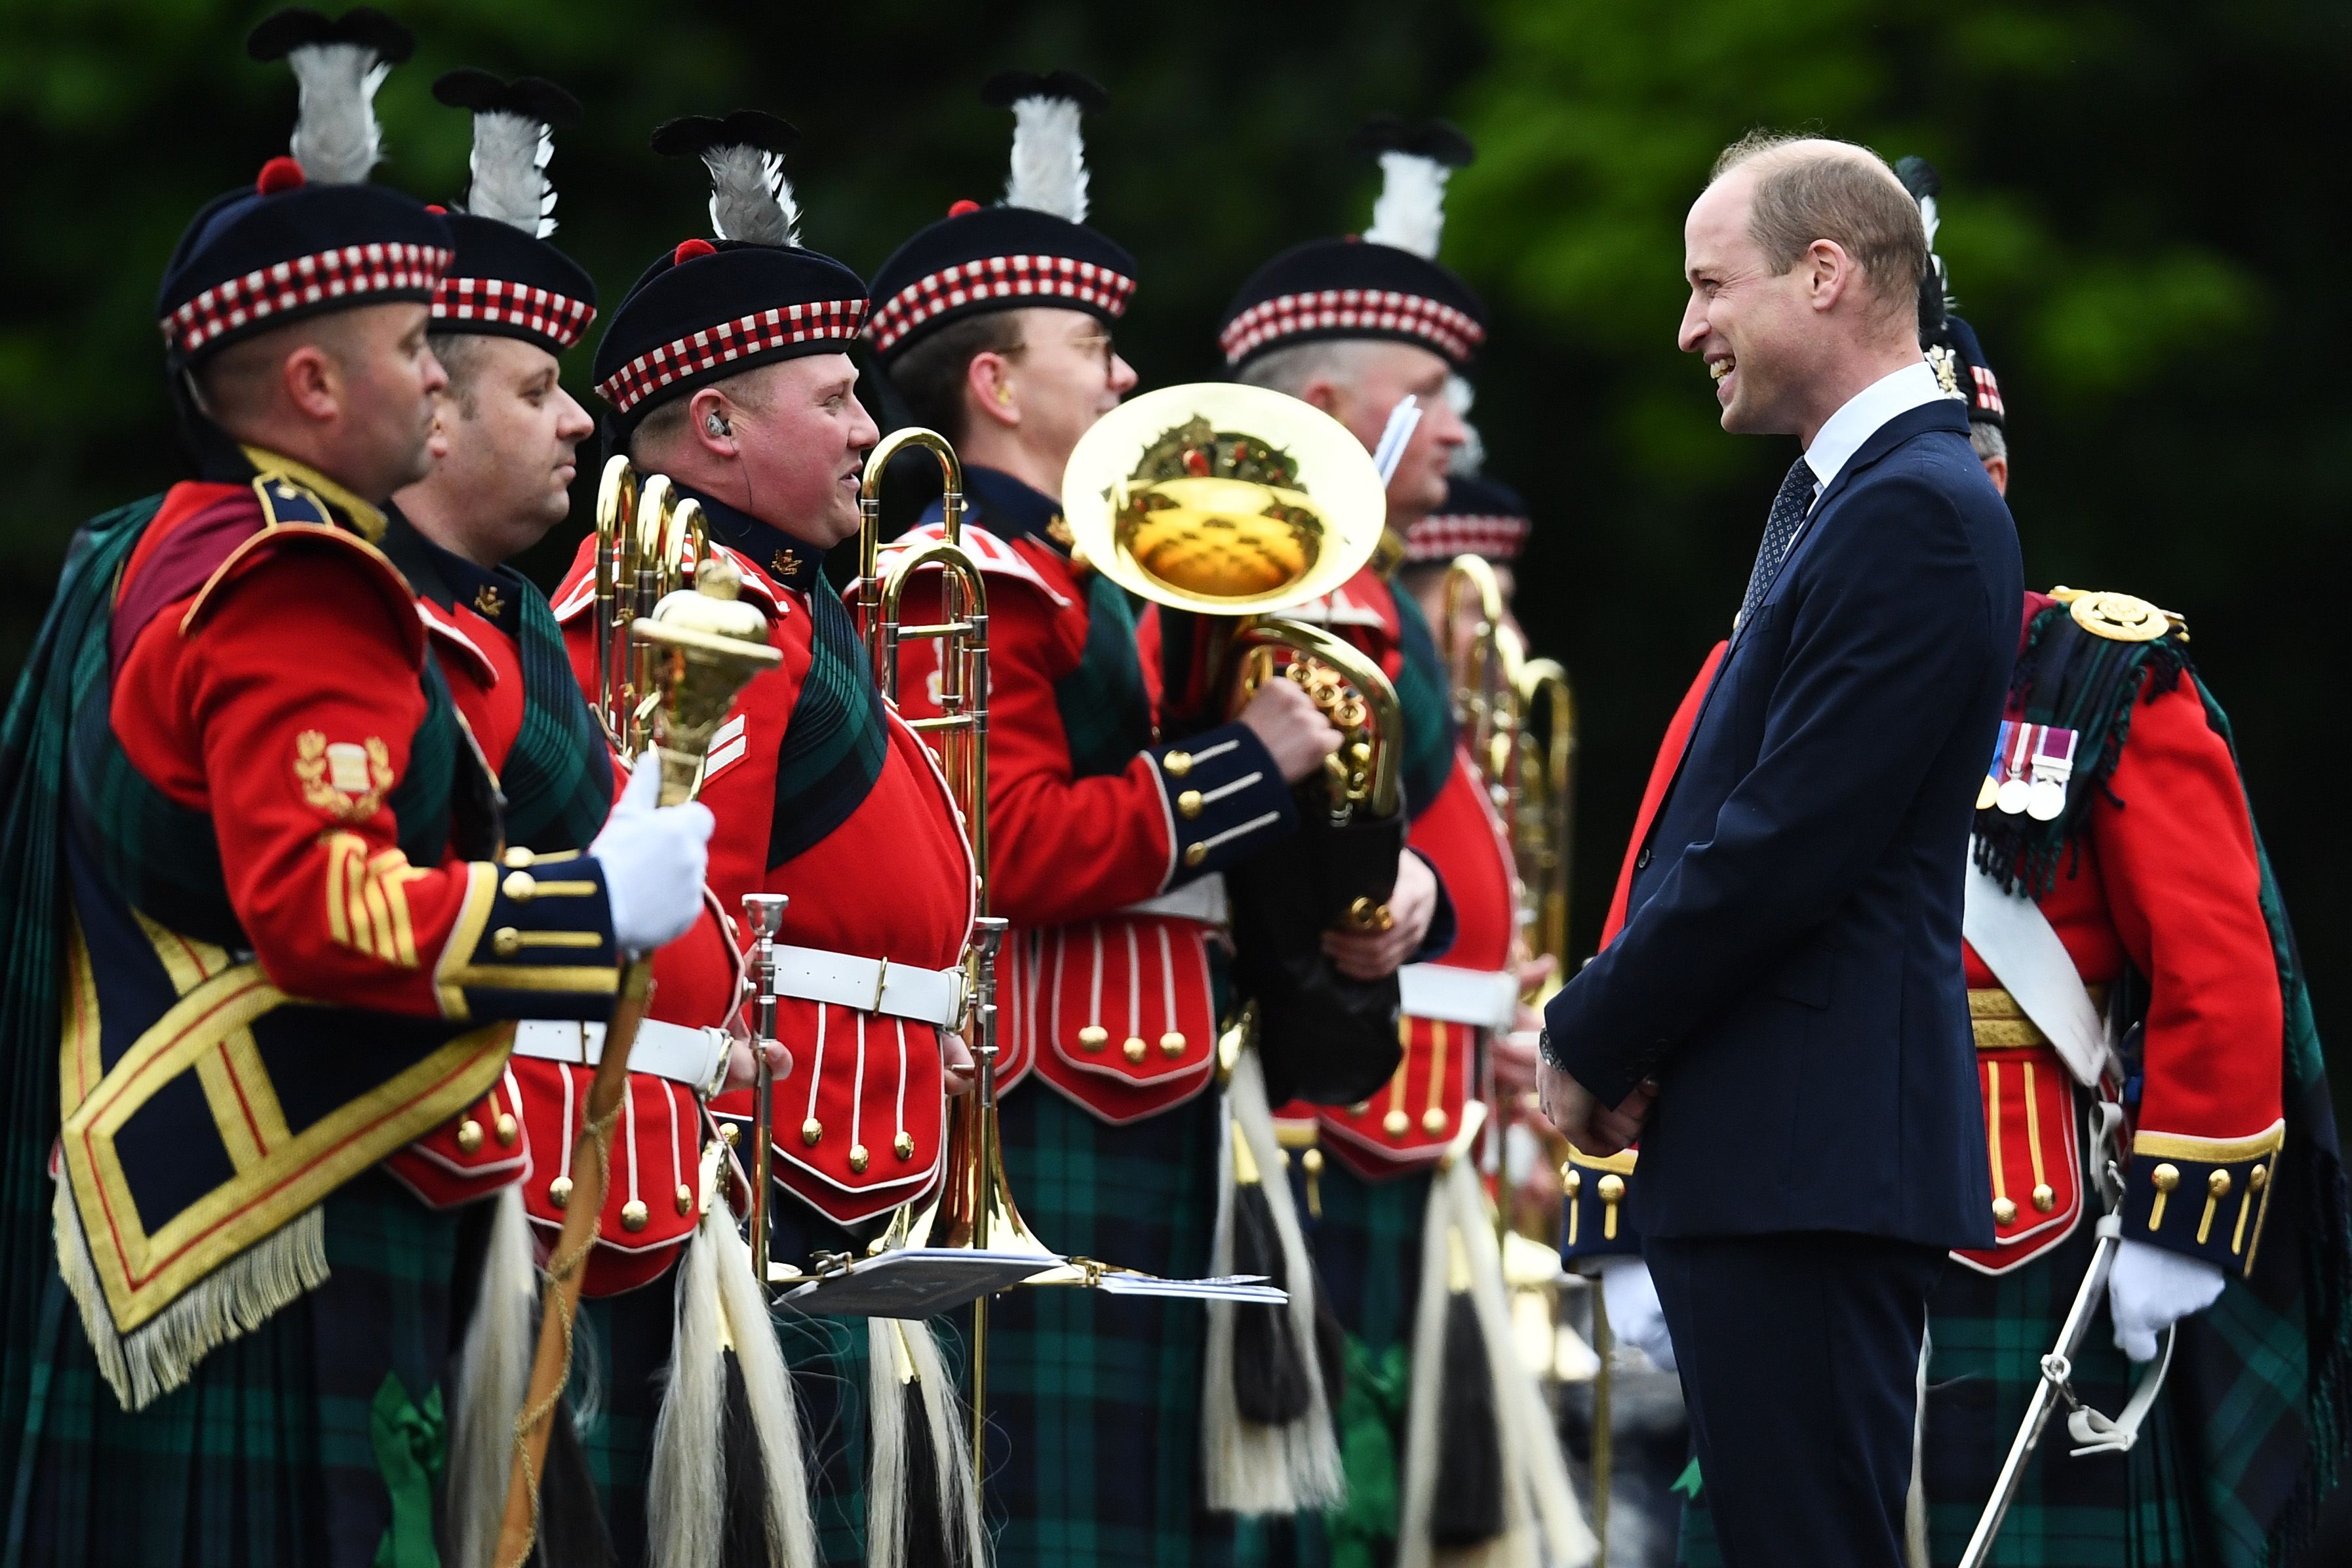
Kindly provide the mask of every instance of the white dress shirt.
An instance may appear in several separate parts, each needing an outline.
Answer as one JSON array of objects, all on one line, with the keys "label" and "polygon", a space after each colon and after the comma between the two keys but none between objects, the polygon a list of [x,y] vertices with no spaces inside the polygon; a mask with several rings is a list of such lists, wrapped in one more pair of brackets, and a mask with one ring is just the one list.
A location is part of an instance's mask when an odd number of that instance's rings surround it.
[{"label": "white dress shirt", "polygon": [[1948,396],[1924,357],[1873,383],[1849,399],[1822,426],[1803,456],[1815,475],[1814,502],[1864,443],[1887,423],[1907,411]]}]

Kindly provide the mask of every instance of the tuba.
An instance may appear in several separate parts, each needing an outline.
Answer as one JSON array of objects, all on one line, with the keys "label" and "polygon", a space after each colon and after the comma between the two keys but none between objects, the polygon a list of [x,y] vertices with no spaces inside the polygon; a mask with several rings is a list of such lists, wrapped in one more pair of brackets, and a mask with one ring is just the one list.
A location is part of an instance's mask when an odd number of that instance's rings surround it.
[{"label": "tuba", "polygon": [[1189,666],[1168,679],[1171,707],[1207,725],[1231,720],[1267,679],[1296,680],[1343,737],[1323,776],[1301,784],[1302,832],[1229,872],[1241,993],[1255,1000],[1269,1096],[1349,1104],[1385,1082],[1398,1061],[1396,982],[1354,983],[1338,974],[1319,950],[1325,929],[1384,929],[1405,826],[1399,799],[1403,722],[1393,689],[1373,660],[1322,628],[1288,615],[1331,594],[1362,567],[1381,545],[1387,510],[1381,474],[1353,434],[1307,404],[1270,390],[1230,383],[1170,386],[1128,402],[1098,421],[1076,445],[1066,470],[1062,500],[1076,556],[1130,593],[1161,607],[1164,649]]}]

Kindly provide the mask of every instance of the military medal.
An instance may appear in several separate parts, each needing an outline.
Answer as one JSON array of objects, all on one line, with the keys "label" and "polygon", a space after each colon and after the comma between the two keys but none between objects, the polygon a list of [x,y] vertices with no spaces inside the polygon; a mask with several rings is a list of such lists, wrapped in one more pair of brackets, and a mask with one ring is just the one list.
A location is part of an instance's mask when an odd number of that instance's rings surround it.
[{"label": "military medal", "polygon": [[2024,813],[2030,797],[2030,787],[2024,775],[2032,741],[2042,727],[2019,723],[2010,727],[2013,731],[2013,741],[2005,735],[2002,779],[1996,793],[1995,803],[2002,813],[2012,816]]},{"label": "military medal", "polygon": [[1977,797],[1976,809],[1979,811],[1992,808],[1995,805],[2002,771],[2002,762],[2008,752],[2014,722],[2004,720],[2000,725],[1995,750]]},{"label": "military medal", "polygon": [[2077,741],[2076,731],[2044,725],[2041,729],[2032,759],[2032,777],[2025,810],[2035,821],[2047,822],[2054,820],[2065,810],[2066,790]]}]

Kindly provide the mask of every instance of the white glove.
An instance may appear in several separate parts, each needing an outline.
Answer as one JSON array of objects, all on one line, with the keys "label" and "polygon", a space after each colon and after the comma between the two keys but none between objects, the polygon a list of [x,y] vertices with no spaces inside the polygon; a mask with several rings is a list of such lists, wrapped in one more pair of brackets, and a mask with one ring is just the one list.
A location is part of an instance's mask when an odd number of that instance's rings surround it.
[{"label": "white glove", "polygon": [[1601,1289],[1612,1338],[1638,1347],[1664,1372],[1675,1372],[1677,1363],[1652,1274],[1639,1255],[1622,1255],[1599,1258]]},{"label": "white glove", "polygon": [[2219,1265],[2142,1241],[2122,1240],[2107,1283],[2116,1346],[2136,1363],[2152,1361],[2158,1354],[2159,1335],[2181,1319],[2210,1306],[2222,1292],[2226,1278]]},{"label": "white glove", "polygon": [[625,953],[646,954],[684,934],[700,915],[709,842],[715,825],[709,809],[697,801],[672,807],[657,807],[660,768],[649,756],[635,770],[589,852],[604,868],[615,941]]}]

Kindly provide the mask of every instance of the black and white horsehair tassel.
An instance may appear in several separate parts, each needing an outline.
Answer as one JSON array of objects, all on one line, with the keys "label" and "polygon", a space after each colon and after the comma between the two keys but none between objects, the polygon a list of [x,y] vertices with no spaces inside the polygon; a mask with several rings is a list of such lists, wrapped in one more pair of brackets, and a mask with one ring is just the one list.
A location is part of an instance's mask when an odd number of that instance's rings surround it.
[{"label": "black and white horsehair tassel", "polygon": [[928,1321],[868,1319],[868,1467],[866,1568],[985,1568],[987,1546],[969,1446],[970,1416]]},{"label": "black and white horsehair tassel", "polygon": [[289,147],[310,184],[362,184],[382,156],[381,130],[373,111],[374,95],[392,67],[409,58],[415,40],[404,26],[373,7],[359,7],[332,19],[309,9],[283,9],[262,21],[247,37],[247,53],[257,61],[287,60],[300,89],[298,119]]},{"label": "black and white horsehair tassel", "polygon": [[1575,1568],[1591,1561],[1597,1545],[1570,1486],[1566,1461],[1534,1375],[1517,1358],[1492,1212],[1465,1144],[1457,1144],[1433,1175],[1425,1215],[1401,1490],[1400,1531],[1393,1568]]},{"label": "black and white horsehair tassel", "polygon": [[1211,1264],[1213,1274],[1260,1273],[1284,1287],[1291,1298],[1285,1307],[1217,1301],[1209,1302],[1203,1372],[1202,1443],[1203,1500],[1215,1511],[1258,1515],[1333,1508],[1345,1500],[1346,1484],[1331,1416],[1339,1357],[1323,1337],[1320,1293],[1282,1162],[1256,1051],[1245,1046],[1235,1058],[1222,1124],[1218,1201]]},{"label": "black and white horsehair tassel", "polygon": [[724,1205],[715,1203],[704,1215],[677,1266],[676,1321],[669,1378],[656,1425],[647,1499],[647,1561],[652,1568],[810,1568],[818,1560],[798,1414],[746,1245]]},{"label": "black and white horsehair tassel", "polygon": [[709,213],[715,237],[721,239],[776,247],[798,246],[800,212],[783,169],[783,154],[800,140],[797,130],[780,117],[756,110],[739,110],[723,117],[685,116],[666,122],[654,132],[653,151],[664,156],[700,156],[713,182]]},{"label": "black and white horsehair tassel", "polygon": [[434,97],[444,105],[468,110],[474,116],[469,188],[464,209],[470,214],[501,222],[540,239],[551,237],[555,231],[556,192],[546,173],[552,152],[552,128],[577,123],[583,114],[579,103],[562,88],[542,79],[522,78],[508,83],[486,71],[466,68],[447,72],[434,83]]},{"label": "black and white horsehair tassel", "polygon": [[996,74],[982,86],[982,100],[993,107],[1008,109],[1016,116],[1004,205],[1046,213],[1075,224],[1084,222],[1089,213],[1088,179],[1084,154],[1082,116],[1106,108],[1108,95],[1097,83],[1078,73],[1063,69],[1045,74],[1014,69]]},{"label": "black and white horsehair tassel", "polygon": [[1412,126],[1391,113],[1373,116],[1350,139],[1351,151],[1376,157],[1383,174],[1382,189],[1373,206],[1372,222],[1360,237],[1366,242],[1387,245],[1433,260],[1438,254],[1444,219],[1444,194],[1453,171],[1475,161],[1475,147],[1462,131],[1441,120]]}]

